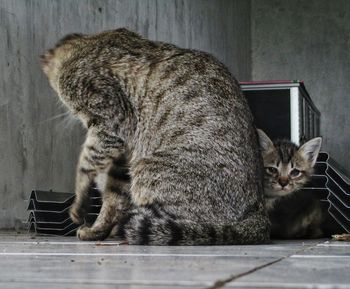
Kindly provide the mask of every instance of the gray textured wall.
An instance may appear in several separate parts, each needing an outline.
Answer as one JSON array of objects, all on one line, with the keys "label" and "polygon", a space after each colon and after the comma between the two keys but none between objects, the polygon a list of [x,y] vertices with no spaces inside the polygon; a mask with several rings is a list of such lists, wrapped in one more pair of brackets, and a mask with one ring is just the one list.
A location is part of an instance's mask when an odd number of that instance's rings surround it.
[{"label": "gray textured wall", "polygon": [[350,1],[346,0],[331,1],[327,0],[292,0],[288,1],[274,0],[252,0],[252,58],[253,68],[252,73],[253,79],[303,79],[314,102],[321,112],[321,133],[324,138],[323,149],[329,151],[332,157],[336,159],[339,164],[350,171],[350,86]]},{"label": "gray textured wall", "polygon": [[229,66],[232,72],[241,79],[249,79],[251,70],[250,53],[250,1],[240,0],[178,0],[63,0],[0,0],[0,228],[12,228],[26,216],[24,200],[32,189],[52,189],[60,191],[73,190],[75,163],[83,135],[82,128],[63,118],[52,119],[65,111],[57,104],[57,99],[49,86],[38,65],[38,55],[55,43],[57,39],[68,33],[75,32],[89,33],[123,26],[135,30],[152,39],[172,42],[181,46],[201,49],[212,53]]}]

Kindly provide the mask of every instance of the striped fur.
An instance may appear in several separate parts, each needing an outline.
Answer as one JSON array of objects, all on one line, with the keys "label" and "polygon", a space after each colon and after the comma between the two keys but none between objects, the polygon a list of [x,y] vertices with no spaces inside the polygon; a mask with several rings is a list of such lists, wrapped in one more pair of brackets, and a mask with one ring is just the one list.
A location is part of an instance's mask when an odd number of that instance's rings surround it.
[{"label": "striped fur", "polygon": [[[202,223],[175,216],[164,211],[162,207],[151,205],[138,207],[125,214],[117,228],[117,235],[122,238],[127,240],[130,245],[145,245],[149,244],[156,245],[223,245],[246,244],[256,244],[261,243],[261,240],[265,238],[266,230],[256,217],[253,215],[241,221],[207,222]],[[245,229],[250,226],[259,229],[253,234]]]},{"label": "striped fur", "polygon": [[258,129],[259,140],[265,169],[264,180],[264,192],[268,209],[272,207],[277,199],[281,197],[286,196],[298,190],[306,184],[310,179],[319,152],[321,147],[322,139],[318,137],[310,140],[300,147],[288,140],[282,140],[278,139],[273,142],[262,130]]},{"label": "striped fur", "polygon": [[269,225],[263,203],[261,170],[262,164],[251,114],[237,82],[223,65],[210,55],[199,51],[178,48],[174,45],[147,40],[124,28],[93,35],[73,35],[67,37],[42,57],[42,65],[51,85],[67,108],[80,119],[88,131],[78,164],[76,187],[76,200],[70,213],[75,223],[82,223],[88,204],[86,191],[90,181],[96,181],[102,191],[103,201],[101,212],[92,227],[82,226],[78,231],[78,237],[83,240],[104,239],[112,230],[132,244],[183,245],[260,243],[268,241]]},{"label": "striped fur", "polygon": [[274,238],[315,238],[326,237],[326,231],[325,224],[329,222],[327,207],[322,205],[317,195],[305,195],[303,191],[298,191],[310,180],[314,165],[318,155],[321,145],[321,138],[315,138],[307,142],[300,147],[287,140],[279,140],[271,141],[263,131],[258,130],[265,170],[264,186],[267,208],[271,225],[271,236]]}]

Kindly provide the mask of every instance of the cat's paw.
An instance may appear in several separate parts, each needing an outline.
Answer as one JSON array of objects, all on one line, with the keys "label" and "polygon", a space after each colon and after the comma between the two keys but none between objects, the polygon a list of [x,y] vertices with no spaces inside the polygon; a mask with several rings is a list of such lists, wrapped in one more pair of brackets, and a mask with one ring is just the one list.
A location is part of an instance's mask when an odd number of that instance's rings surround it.
[{"label": "cat's paw", "polygon": [[94,227],[88,227],[84,225],[80,227],[79,227],[77,231],[77,236],[79,240],[86,241],[94,241],[103,240],[107,238],[109,234],[109,231],[97,231],[92,228]]},{"label": "cat's paw", "polygon": [[82,226],[78,228],[77,232],[77,236],[79,240],[86,241],[91,240],[91,228],[88,227],[84,225],[82,225]]},{"label": "cat's paw", "polygon": [[73,222],[73,223],[78,224],[83,224],[85,221],[86,212],[83,208],[78,206],[74,204],[73,205],[70,209],[69,213],[70,217]]}]

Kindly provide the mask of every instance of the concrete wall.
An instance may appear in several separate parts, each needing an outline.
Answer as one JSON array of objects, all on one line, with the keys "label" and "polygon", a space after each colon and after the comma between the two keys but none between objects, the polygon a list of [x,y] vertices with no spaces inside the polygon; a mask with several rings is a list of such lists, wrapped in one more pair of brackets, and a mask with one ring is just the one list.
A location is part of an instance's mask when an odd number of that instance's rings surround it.
[{"label": "concrete wall", "polygon": [[323,149],[330,152],[331,156],[342,166],[350,172],[350,95],[350,1],[344,0],[331,1],[325,0],[293,0],[289,1],[271,0],[252,0],[252,58],[253,68],[252,73],[253,79],[303,79],[314,102],[321,112],[321,133],[324,139]]},{"label": "concrete wall", "polygon": [[232,72],[241,79],[249,79],[251,70],[250,53],[250,1],[239,0],[111,0],[0,0],[0,228],[11,228],[19,225],[21,220],[26,218],[25,200],[32,189],[52,189],[60,191],[73,191],[75,164],[83,135],[81,127],[63,117],[54,117],[64,113],[38,65],[38,56],[53,45],[61,37],[68,33],[75,32],[89,33],[123,26],[135,30],[152,39],[172,42],[181,46],[201,49],[212,53],[228,65]]}]

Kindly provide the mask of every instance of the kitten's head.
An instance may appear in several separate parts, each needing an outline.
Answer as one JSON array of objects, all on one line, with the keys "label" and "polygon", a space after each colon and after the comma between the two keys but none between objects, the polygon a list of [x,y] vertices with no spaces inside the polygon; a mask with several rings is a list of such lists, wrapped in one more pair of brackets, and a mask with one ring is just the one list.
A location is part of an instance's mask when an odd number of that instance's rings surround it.
[{"label": "kitten's head", "polygon": [[263,159],[265,172],[264,175],[264,193],[267,198],[273,198],[285,196],[299,189],[308,182],[312,173],[319,152],[321,147],[322,138],[318,137],[310,140],[300,147],[287,140],[279,140],[272,142],[271,140],[262,130],[258,129],[259,140]]}]

